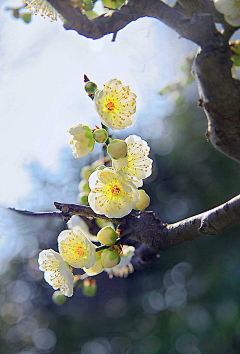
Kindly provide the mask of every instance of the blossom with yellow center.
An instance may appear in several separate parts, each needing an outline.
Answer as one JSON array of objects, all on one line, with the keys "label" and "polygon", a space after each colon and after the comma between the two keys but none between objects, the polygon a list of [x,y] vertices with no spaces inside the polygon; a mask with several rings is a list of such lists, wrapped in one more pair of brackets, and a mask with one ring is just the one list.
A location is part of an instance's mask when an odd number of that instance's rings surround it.
[{"label": "blossom with yellow center", "polygon": [[120,130],[132,126],[136,119],[135,115],[136,109],[136,95],[129,90],[129,86],[124,86],[121,81],[116,79],[111,79],[107,84],[103,85],[105,89],[96,91],[94,98],[95,107],[100,117],[101,122],[106,126],[114,130]]},{"label": "blossom with yellow center", "polygon": [[49,250],[44,250],[39,253],[38,264],[39,262],[39,269],[44,272],[44,277],[47,282],[55,289],[60,289],[61,293],[66,296],[71,297],[73,294],[73,275],[71,271],[64,261],[60,254],[51,249],[47,249]]},{"label": "blossom with yellow center", "polygon": [[74,228],[73,230],[66,230],[62,231],[58,237],[58,243],[59,251],[62,257],[67,263],[73,267],[78,268],[84,268],[82,267],[88,268],[92,267],[95,261],[95,257],[96,253],[94,244],[78,229]]},{"label": "blossom with yellow center", "polygon": [[130,213],[136,204],[139,198],[139,193],[136,187],[133,183],[126,179],[122,173],[115,170],[111,168],[104,168],[104,169],[95,171],[91,175],[89,179],[89,186],[91,191],[88,197],[89,204],[95,213],[100,214],[106,215],[110,218],[120,218]]},{"label": "blossom with yellow center", "polygon": [[135,247],[131,246],[123,245],[122,250],[121,260],[119,264],[116,266],[112,268],[105,268],[104,271],[108,273],[109,277],[109,278],[113,278],[113,276],[120,277],[127,277],[130,272],[131,274],[134,270],[133,266],[131,262],[132,258],[134,255],[135,251]]},{"label": "blossom with yellow center", "polygon": [[240,0],[214,0],[214,4],[217,11],[223,14],[226,22],[227,22],[234,27],[236,27],[240,26]]},{"label": "blossom with yellow center", "polygon": [[150,149],[146,141],[142,140],[141,137],[135,135],[131,135],[124,140],[127,144],[127,157],[117,160],[113,160],[113,163],[116,169],[125,173],[127,178],[131,180],[137,187],[141,187],[143,183],[142,180],[146,178],[151,175],[152,171],[152,160],[148,156]]},{"label": "blossom with yellow center", "polygon": [[72,146],[73,155],[77,158],[83,157],[93,150],[94,146],[94,143],[93,134],[91,130],[88,126],[80,124],[72,128],[68,131],[73,137],[73,138],[70,142],[71,148]]},{"label": "blossom with yellow center", "polygon": [[44,0],[23,0],[24,3],[27,4],[26,8],[30,9],[30,10],[33,14],[37,14],[37,12],[40,12],[42,17],[50,17],[51,21],[57,20],[58,16],[62,21],[63,19],[63,17],[58,12],[48,1]]}]

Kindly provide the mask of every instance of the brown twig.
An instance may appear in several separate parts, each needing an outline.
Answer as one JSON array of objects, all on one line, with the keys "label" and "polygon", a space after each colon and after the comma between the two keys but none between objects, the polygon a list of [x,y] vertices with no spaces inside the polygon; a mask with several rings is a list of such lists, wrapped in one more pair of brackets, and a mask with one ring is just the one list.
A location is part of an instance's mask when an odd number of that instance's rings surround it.
[{"label": "brown twig", "polygon": [[57,217],[66,222],[74,215],[84,216],[90,218],[98,218],[107,220],[117,224],[125,238],[129,237],[134,240],[139,242],[145,244],[155,252],[164,251],[178,244],[192,240],[204,234],[219,234],[225,229],[240,221],[240,194],[234,198],[223,204],[213,209],[173,224],[164,224],[157,218],[153,212],[140,212],[138,216],[130,214],[120,219],[108,218],[103,215],[96,214],[90,207],[72,204],[54,203],[59,212],[45,213],[37,213],[13,209],[14,211],[25,215],[45,217],[49,216]]}]

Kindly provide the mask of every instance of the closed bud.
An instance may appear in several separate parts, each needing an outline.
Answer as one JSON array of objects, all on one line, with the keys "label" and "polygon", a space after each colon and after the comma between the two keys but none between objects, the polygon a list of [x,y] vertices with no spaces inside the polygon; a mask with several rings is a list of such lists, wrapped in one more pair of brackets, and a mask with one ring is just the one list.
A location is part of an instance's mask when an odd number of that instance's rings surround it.
[{"label": "closed bud", "polygon": [[90,280],[89,279],[85,279],[83,282],[83,286],[82,291],[83,295],[84,295],[88,297],[92,297],[96,295],[97,289],[96,281],[94,279]]},{"label": "closed bud", "polygon": [[139,190],[139,197],[140,195],[139,199],[134,208],[136,210],[143,210],[147,208],[149,206],[150,202],[150,198],[144,190]]},{"label": "closed bud", "polygon": [[52,300],[56,305],[61,306],[66,302],[66,296],[63,295],[60,290],[58,290],[54,292],[52,296]]},{"label": "closed bud", "polygon": [[77,201],[80,205],[88,205],[88,192],[82,192],[78,194]]},{"label": "closed bud", "polygon": [[80,192],[85,192],[89,193],[90,191],[89,184],[88,186],[88,181],[86,179],[82,179],[80,183],[79,184],[78,188]]},{"label": "closed bud", "polygon": [[82,178],[88,180],[89,177],[94,170],[94,168],[92,166],[88,165],[86,166],[84,166],[81,170],[81,174],[80,174]]},{"label": "closed bud", "polygon": [[[84,0],[84,9],[85,11],[89,11],[93,9],[94,5],[92,0]],[[95,89],[94,93],[96,91]]]},{"label": "closed bud", "polygon": [[119,250],[118,246],[109,248],[102,251],[101,258],[103,267],[106,268],[112,268],[119,264],[121,259],[120,260]]},{"label": "closed bud", "polygon": [[112,140],[110,144],[108,146],[107,150],[110,157],[114,159],[118,159],[123,158],[127,156],[127,144],[125,141],[117,139],[113,140]]},{"label": "closed bud", "polygon": [[[86,92],[89,94],[94,94],[97,89],[97,85],[93,82],[92,81],[88,81],[85,85],[85,87],[84,87]],[[86,5],[84,9],[87,11],[86,9]]]},{"label": "closed bud", "polygon": [[97,237],[100,243],[105,245],[109,246],[113,245],[116,241],[117,237],[117,233],[116,232],[112,227],[108,226],[107,226],[103,228],[98,232]]},{"label": "closed bud", "polygon": [[31,13],[22,13],[18,16],[21,18],[22,18],[22,19],[25,23],[29,23],[31,20]]},{"label": "closed bud", "polygon": [[93,134],[93,136],[96,142],[100,143],[104,143],[108,138],[108,134],[106,130],[104,129],[97,129]]}]

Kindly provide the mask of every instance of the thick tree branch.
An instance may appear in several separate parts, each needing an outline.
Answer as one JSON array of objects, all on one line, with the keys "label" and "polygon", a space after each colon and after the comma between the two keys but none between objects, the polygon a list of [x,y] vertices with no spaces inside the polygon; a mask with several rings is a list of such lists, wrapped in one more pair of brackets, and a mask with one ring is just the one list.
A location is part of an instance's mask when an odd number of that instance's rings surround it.
[{"label": "thick tree branch", "polygon": [[72,204],[54,203],[59,212],[45,213],[36,213],[13,209],[12,210],[25,215],[34,216],[56,216],[66,222],[74,215],[78,215],[93,218],[105,219],[118,224],[123,235],[129,235],[130,238],[146,245],[155,252],[164,251],[178,244],[192,240],[204,234],[219,234],[225,229],[240,221],[240,194],[234,198],[223,204],[213,209],[173,224],[164,224],[155,216],[153,212],[142,212],[137,216],[131,214],[119,219],[110,219],[105,216],[94,213],[90,207]]},{"label": "thick tree branch", "polygon": [[125,5],[110,14],[105,14],[97,17],[97,18],[90,20],[79,10],[72,7],[70,2],[63,2],[60,0],[48,0],[63,16],[66,20],[64,27],[68,29],[76,30],[80,34],[93,39],[98,39],[109,33],[116,33],[121,29],[131,22],[146,16],[158,19],[179,33],[179,35],[192,41],[201,46],[217,32],[211,17],[211,14],[207,13],[201,14],[196,14],[192,17],[188,17],[179,11],[167,5],[163,2],[159,0],[131,0]]},{"label": "thick tree branch", "polygon": [[218,150],[229,157],[240,162],[240,81],[232,78],[231,69],[232,65],[231,56],[231,51],[227,40],[223,35],[219,34],[214,40],[208,42],[197,57],[195,63],[194,73],[198,84],[201,101],[201,105],[204,109],[208,119],[208,124],[207,137]]}]

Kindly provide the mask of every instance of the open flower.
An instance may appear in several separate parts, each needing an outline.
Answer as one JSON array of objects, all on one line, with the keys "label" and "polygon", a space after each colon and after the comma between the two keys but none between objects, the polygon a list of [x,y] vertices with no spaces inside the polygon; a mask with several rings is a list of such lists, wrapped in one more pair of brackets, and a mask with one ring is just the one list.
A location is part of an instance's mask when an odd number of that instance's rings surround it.
[{"label": "open flower", "polygon": [[79,230],[93,242],[99,242],[97,236],[92,235],[89,231],[89,228],[86,222],[78,215],[73,215],[67,224],[68,228],[72,230],[76,229]]},{"label": "open flower", "polygon": [[110,279],[111,278],[113,277],[113,275],[117,277],[127,277],[130,272],[131,274],[134,270],[133,266],[131,262],[133,256],[135,251],[135,247],[131,246],[123,245],[122,250],[121,260],[120,263],[116,266],[112,268],[105,268],[104,271],[108,273]]},{"label": "open flower", "polygon": [[151,175],[152,171],[152,160],[148,156],[150,149],[146,141],[142,140],[141,137],[135,135],[131,135],[124,140],[127,144],[127,157],[117,160],[113,160],[113,163],[116,169],[121,171],[125,173],[127,178],[131,180],[135,183],[137,187],[142,187],[142,179],[144,179]]},{"label": "open flower", "polygon": [[33,14],[37,14],[35,13],[40,12],[42,17],[46,18],[44,17],[46,16],[51,18],[51,21],[57,20],[58,17],[63,20],[63,18],[58,12],[48,1],[44,0],[23,0],[24,3],[28,5],[27,6],[26,8],[29,8]]},{"label": "open flower", "polygon": [[214,4],[217,11],[223,14],[224,14],[225,21],[229,23],[231,25],[235,27],[236,27],[240,26],[240,0],[214,0]]},{"label": "open flower", "polygon": [[124,86],[121,81],[116,79],[111,79],[107,84],[103,85],[105,89],[96,91],[94,99],[95,107],[100,117],[101,122],[106,126],[114,130],[120,130],[132,126],[136,119],[135,115],[136,109],[136,95],[129,91],[129,86]]},{"label": "open flower", "polygon": [[60,289],[61,293],[66,296],[71,297],[73,294],[73,275],[71,271],[64,261],[60,254],[51,249],[47,249],[49,250],[44,250],[39,253],[38,264],[39,262],[39,269],[44,272],[44,277],[47,282],[55,289]]},{"label": "open flower", "polygon": [[91,130],[88,126],[80,124],[70,129],[69,132],[73,137],[73,138],[70,142],[73,151],[73,155],[78,158],[86,155],[93,150],[94,146],[94,143],[93,134]]},{"label": "open flower", "polygon": [[82,267],[88,268],[92,267],[95,261],[95,257],[96,253],[94,244],[78,229],[74,228],[73,230],[66,230],[62,231],[58,237],[58,243],[59,251],[63,259],[73,267],[78,268],[84,268]]},{"label": "open flower", "polygon": [[91,191],[88,197],[89,204],[95,213],[99,214],[103,214],[111,218],[120,218],[130,213],[136,204],[139,198],[139,193],[135,185],[125,178],[123,174],[114,170],[111,168],[104,168],[106,169],[96,171],[92,173],[89,179],[89,186]]}]

